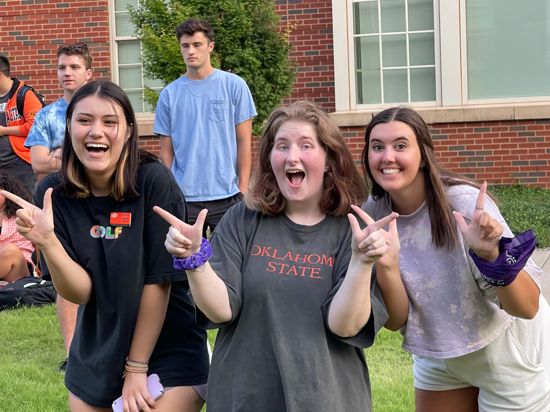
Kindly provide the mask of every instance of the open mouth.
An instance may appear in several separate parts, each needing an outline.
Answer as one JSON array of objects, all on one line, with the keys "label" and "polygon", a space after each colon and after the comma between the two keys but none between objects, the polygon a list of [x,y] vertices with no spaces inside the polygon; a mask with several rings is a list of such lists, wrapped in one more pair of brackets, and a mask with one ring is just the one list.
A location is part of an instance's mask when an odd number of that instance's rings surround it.
[{"label": "open mouth", "polygon": [[106,152],[109,148],[106,144],[96,143],[87,143],[85,146],[87,151],[95,153],[101,153]]},{"label": "open mouth", "polygon": [[287,170],[286,173],[287,178],[293,186],[294,185],[298,185],[302,182],[305,177],[305,173],[303,171],[299,170]]}]

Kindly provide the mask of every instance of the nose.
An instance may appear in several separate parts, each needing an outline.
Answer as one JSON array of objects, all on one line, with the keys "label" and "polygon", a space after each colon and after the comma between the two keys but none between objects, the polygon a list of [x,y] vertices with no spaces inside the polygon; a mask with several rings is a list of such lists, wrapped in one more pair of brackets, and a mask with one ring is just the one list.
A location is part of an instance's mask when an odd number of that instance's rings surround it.
[{"label": "nose", "polygon": [[287,163],[291,164],[295,164],[299,159],[299,148],[294,145],[290,145],[287,151],[287,157],[286,159]]},{"label": "nose", "polygon": [[390,163],[394,161],[395,157],[395,155],[393,149],[390,147],[384,149],[382,160],[385,162]]},{"label": "nose", "polygon": [[101,122],[97,121],[94,121],[91,125],[90,129],[89,134],[91,137],[99,137],[102,135],[103,131],[101,126]]}]

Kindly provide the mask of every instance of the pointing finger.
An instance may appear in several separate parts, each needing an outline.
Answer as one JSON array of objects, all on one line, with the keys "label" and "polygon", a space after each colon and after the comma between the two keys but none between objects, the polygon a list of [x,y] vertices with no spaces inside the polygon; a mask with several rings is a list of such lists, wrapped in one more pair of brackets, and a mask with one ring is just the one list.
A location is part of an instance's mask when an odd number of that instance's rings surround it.
[{"label": "pointing finger", "polygon": [[383,228],[391,222],[395,220],[399,215],[398,213],[394,212],[392,212],[392,213],[388,215],[369,225],[369,230],[373,231],[378,230]]},{"label": "pointing finger", "polygon": [[196,220],[194,225],[192,226],[199,229],[200,229],[200,233],[202,233],[204,225],[204,224],[208,211],[207,209],[202,209],[199,213]]},{"label": "pointing finger", "polygon": [[44,195],[43,202],[43,209],[47,214],[47,215],[51,216],[53,215],[52,208],[52,196],[53,188],[48,188],[45,193]]},{"label": "pointing finger", "polygon": [[351,207],[356,214],[368,225],[374,223],[374,220],[363,210],[359,207],[355,205],[351,205]]},{"label": "pointing finger", "polygon": [[358,239],[362,239],[364,236],[360,227],[359,223],[357,219],[353,214],[349,213],[347,214],[348,218],[351,228],[353,236]]},{"label": "pointing finger", "polygon": [[16,204],[22,208],[32,209],[36,207],[31,203],[30,203],[16,195],[9,192],[5,190],[0,190],[0,194],[2,195]]},{"label": "pointing finger", "polygon": [[179,227],[184,223],[184,222],[167,211],[158,206],[154,206],[153,211],[155,212],[168,223],[172,226]]},{"label": "pointing finger", "polygon": [[465,233],[468,229],[468,225],[465,220],[463,216],[460,212],[454,211],[453,210],[453,215],[459,227],[459,231],[460,229],[461,233]]},{"label": "pointing finger", "polygon": [[478,210],[483,211],[484,209],[484,204],[487,188],[487,183],[488,182],[484,181],[480,188],[477,199],[476,198],[475,209]]}]

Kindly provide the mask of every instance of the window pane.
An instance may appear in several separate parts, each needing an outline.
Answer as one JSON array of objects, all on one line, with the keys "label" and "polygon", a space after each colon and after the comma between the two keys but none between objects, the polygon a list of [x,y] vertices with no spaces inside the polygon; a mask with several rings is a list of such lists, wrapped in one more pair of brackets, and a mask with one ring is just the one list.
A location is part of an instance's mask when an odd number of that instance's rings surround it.
[{"label": "window pane", "polygon": [[408,0],[409,26],[409,31],[426,30],[434,30],[433,0]]},{"label": "window pane", "polygon": [[383,67],[402,67],[407,65],[407,54],[406,35],[401,34],[399,35],[386,35],[382,36],[382,61]]},{"label": "window pane", "polygon": [[367,69],[380,69],[379,43],[378,36],[368,36],[368,37],[355,38],[356,46],[356,66],[358,70]]},{"label": "window pane", "polygon": [[136,67],[121,67],[119,70],[119,83],[120,87],[124,89],[129,88],[142,88],[142,74],[141,65]]},{"label": "window pane", "polygon": [[144,85],[150,88],[163,88],[164,86],[163,82],[159,79],[152,79],[144,75]]},{"label": "window pane", "polygon": [[143,92],[141,91],[125,91],[133,107],[136,112],[142,112],[144,111],[143,106]]},{"label": "window pane", "polygon": [[380,2],[381,4],[381,19],[382,33],[395,32],[403,32],[406,30],[405,7],[405,0],[384,0]]},{"label": "window pane", "polygon": [[428,33],[409,34],[409,42],[410,64],[411,66],[420,65],[435,65],[434,42],[434,36],[433,31]]},{"label": "window pane", "polygon": [[368,1],[366,2],[358,3],[354,3],[354,34],[361,34],[378,33],[378,16],[377,1]]},{"label": "window pane", "polygon": [[513,0],[466,0],[468,98],[476,99],[511,97],[548,96],[550,92],[550,0],[544,0],[521,2]]},{"label": "window pane", "polygon": [[135,9],[138,5],[138,0],[116,0],[114,1],[115,11],[126,11],[128,10],[128,6],[132,5]]},{"label": "window pane", "polygon": [[408,102],[408,90],[407,69],[400,69],[398,70],[383,70],[384,88],[384,103],[395,103]]},{"label": "window pane", "polygon": [[432,101],[436,100],[435,75],[435,68],[417,68],[410,70],[411,96],[411,101],[415,102],[424,101]]},{"label": "window pane", "polygon": [[130,21],[130,17],[129,13],[125,12],[115,13],[116,35],[119,36],[131,36],[135,34],[134,26],[132,22]]},{"label": "window pane", "polygon": [[380,70],[365,70],[365,71],[357,73],[357,82],[358,104],[377,104],[382,102],[381,97]]},{"label": "window pane", "polygon": [[141,64],[140,51],[140,42],[137,40],[130,41],[122,41],[118,42],[118,64],[134,64],[136,63]]}]

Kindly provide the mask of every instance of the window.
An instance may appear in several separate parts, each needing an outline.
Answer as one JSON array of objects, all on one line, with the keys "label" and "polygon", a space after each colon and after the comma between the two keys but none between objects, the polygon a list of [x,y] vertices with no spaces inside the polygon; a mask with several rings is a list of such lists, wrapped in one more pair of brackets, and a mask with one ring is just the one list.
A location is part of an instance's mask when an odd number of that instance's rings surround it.
[{"label": "window", "polygon": [[164,87],[160,80],[150,79],[144,74],[141,59],[141,46],[140,41],[134,36],[134,26],[131,21],[128,10],[128,6],[139,7],[139,0],[115,0],[111,1],[112,7],[112,18],[113,48],[113,71],[115,80],[128,96],[136,112],[151,112],[152,108],[144,100],[144,90],[146,86],[155,90],[160,90]]},{"label": "window", "polygon": [[368,0],[353,3],[354,42],[357,104],[375,104],[432,101],[436,101],[436,91],[434,33],[434,13],[432,0]]},{"label": "window", "polygon": [[461,0],[457,2],[437,0],[348,0],[344,8],[339,0],[333,0],[334,53],[336,62],[347,61],[348,65],[335,63],[336,110],[343,111],[380,108],[385,105],[406,104],[414,107],[527,102],[550,100],[550,1],[520,2],[513,0]]}]

